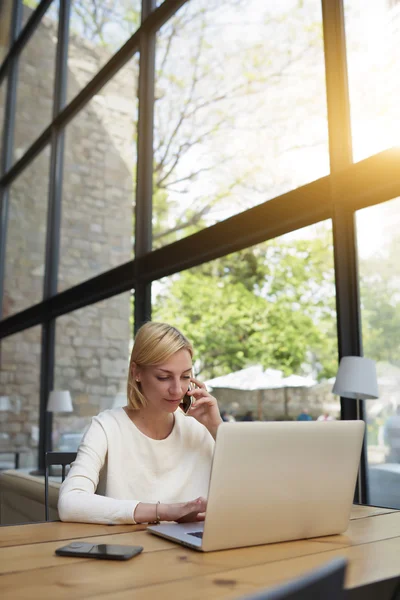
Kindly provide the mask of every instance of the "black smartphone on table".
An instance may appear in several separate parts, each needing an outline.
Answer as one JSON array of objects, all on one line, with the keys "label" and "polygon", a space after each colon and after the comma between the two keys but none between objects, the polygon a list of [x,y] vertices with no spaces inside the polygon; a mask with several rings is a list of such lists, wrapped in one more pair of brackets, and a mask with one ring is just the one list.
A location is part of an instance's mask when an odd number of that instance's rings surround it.
[{"label": "black smartphone on table", "polygon": [[143,550],[143,546],[129,546],[109,544],[96,544],[85,542],[73,542],[68,545],[55,550],[55,554],[59,556],[68,556],[92,558],[116,560],[127,560],[141,553]]}]

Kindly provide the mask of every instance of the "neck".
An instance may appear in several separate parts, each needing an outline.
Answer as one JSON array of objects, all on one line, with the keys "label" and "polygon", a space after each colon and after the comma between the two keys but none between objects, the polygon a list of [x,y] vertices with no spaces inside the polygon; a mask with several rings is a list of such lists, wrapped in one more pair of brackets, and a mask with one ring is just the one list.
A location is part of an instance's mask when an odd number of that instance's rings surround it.
[{"label": "neck", "polygon": [[126,406],[125,411],[129,417],[142,433],[153,439],[159,440],[164,439],[169,436],[173,428],[174,422],[174,415],[171,413],[165,413],[153,410],[149,407],[144,407],[139,410],[133,410]]}]

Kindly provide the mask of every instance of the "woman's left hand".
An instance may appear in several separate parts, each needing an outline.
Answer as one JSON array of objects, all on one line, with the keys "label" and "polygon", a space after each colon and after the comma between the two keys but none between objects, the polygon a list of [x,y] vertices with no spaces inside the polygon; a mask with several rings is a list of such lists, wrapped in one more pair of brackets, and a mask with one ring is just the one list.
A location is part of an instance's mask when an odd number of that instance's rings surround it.
[{"label": "woman's left hand", "polygon": [[188,391],[188,393],[193,399],[192,405],[187,414],[193,417],[206,427],[214,438],[215,440],[216,436],[217,430],[222,421],[216,398],[211,395],[207,390],[205,384],[192,377],[191,382],[198,386]]}]

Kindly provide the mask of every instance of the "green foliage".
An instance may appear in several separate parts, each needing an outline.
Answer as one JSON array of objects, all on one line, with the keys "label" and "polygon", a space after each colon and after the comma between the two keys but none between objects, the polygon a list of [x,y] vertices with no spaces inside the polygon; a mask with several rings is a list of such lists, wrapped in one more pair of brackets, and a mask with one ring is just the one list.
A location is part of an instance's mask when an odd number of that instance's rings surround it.
[{"label": "green foliage", "polygon": [[398,260],[400,249],[400,238],[395,236],[380,253],[361,262],[360,269],[360,287],[362,307],[362,326],[364,355],[372,358],[377,361],[389,362],[394,365],[400,366],[400,281],[397,275],[399,271]]},{"label": "green foliage", "polygon": [[32,9],[34,9],[38,6],[39,2],[38,0],[23,0],[23,4],[28,7]]},{"label": "green foliage", "polygon": [[208,263],[169,279],[153,305],[153,318],[173,323],[187,333],[195,347],[198,370],[205,379],[237,370],[256,363],[283,370],[286,375],[301,372],[303,364],[311,361],[320,372],[320,377],[332,376],[337,369],[336,324],[334,311],[332,251],[330,236],[326,235],[323,239],[267,242]]}]

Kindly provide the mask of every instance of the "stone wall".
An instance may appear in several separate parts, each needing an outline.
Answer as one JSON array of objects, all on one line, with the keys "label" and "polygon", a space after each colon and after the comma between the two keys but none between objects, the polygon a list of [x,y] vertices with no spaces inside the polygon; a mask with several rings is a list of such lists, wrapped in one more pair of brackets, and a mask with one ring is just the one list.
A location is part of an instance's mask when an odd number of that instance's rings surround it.
[{"label": "stone wall", "polygon": [[[66,127],[58,289],[63,290],[130,260],[132,255],[134,183],[136,142],[137,80],[136,62],[130,61],[86,106]],[[56,435],[66,431],[81,432],[95,413],[112,405],[116,394],[125,389],[132,327],[130,317],[132,312],[130,294],[126,293],[56,319],[55,389],[70,389],[74,405],[74,415],[55,415],[54,424]],[[50,148],[46,148],[12,185],[10,192],[9,223],[7,243],[4,310],[6,317],[42,300],[50,156]],[[9,443],[36,445],[38,420],[41,328],[37,327],[3,340],[1,350],[0,395],[10,395],[15,412],[0,414],[1,432],[9,435]],[[19,158],[51,120],[56,38],[56,27],[46,16],[21,57],[16,112],[15,157]],[[75,95],[109,58],[106,49],[93,47],[75,35],[71,35],[68,64],[68,97]]]}]

